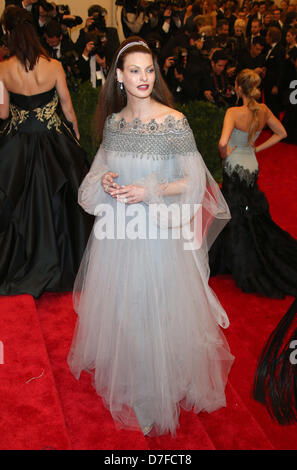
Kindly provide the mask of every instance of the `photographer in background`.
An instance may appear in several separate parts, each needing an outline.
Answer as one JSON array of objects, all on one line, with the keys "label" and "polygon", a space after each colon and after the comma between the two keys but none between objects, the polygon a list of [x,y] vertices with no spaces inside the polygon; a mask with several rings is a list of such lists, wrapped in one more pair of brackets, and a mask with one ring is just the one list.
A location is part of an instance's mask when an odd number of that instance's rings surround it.
[{"label": "photographer in background", "polygon": [[177,0],[176,3],[166,5],[163,14],[160,15],[159,32],[162,39],[164,45],[168,40],[176,35],[180,31],[183,26],[183,19],[185,15],[186,10],[182,8],[185,0]]},{"label": "photographer in background", "polygon": [[79,57],[74,44],[68,36],[63,34],[61,24],[55,20],[51,20],[45,27],[44,36],[42,39],[42,44],[47,51],[50,57],[60,61],[62,64],[65,71],[68,86],[70,89],[75,91],[78,87],[78,80],[80,75],[80,71],[78,65],[78,59]]},{"label": "photographer in background", "polygon": [[285,50],[281,43],[281,30],[276,27],[269,27],[266,38],[266,42],[269,48],[265,58],[265,74],[263,82],[264,94],[265,102],[278,119],[282,107],[281,102],[281,86],[283,79],[285,59]]},{"label": "photographer in background", "polygon": [[207,69],[208,60],[205,56],[202,51],[204,44],[204,39],[202,35],[198,33],[192,33],[189,39],[190,43],[190,47],[188,49],[188,54],[186,67],[183,74],[184,79],[183,82],[183,97],[185,101],[190,100],[203,100],[202,81],[203,70]]},{"label": "photographer in background", "polygon": [[[178,47],[182,47],[188,49],[190,48],[190,37],[191,33],[186,27],[182,27],[181,29],[164,44],[161,50],[160,59],[160,61],[161,69],[167,58],[173,55],[173,51]],[[192,31],[197,33],[198,32],[198,28],[196,25],[196,30]]]},{"label": "photographer in background", "polygon": [[71,51],[75,51],[75,46],[69,37],[63,35],[61,24],[55,20],[51,20],[45,27],[44,32],[44,36],[42,40],[42,44],[48,52],[51,58],[54,58],[62,62],[64,57],[66,53]]},{"label": "photographer in background", "polygon": [[50,3],[41,0],[38,5],[38,10],[39,16],[38,14],[37,29],[37,33],[41,38],[44,34],[46,25],[51,21],[54,8],[53,7]]},{"label": "photographer in background", "polygon": [[[40,34],[39,28],[41,23],[41,29],[45,26],[44,20],[44,12],[48,13],[54,9],[51,4],[45,0],[5,0],[5,7],[12,5],[25,9],[31,13],[33,17],[37,30]],[[40,5],[42,7],[41,20],[39,24],[40,17]]]},{"label": "photographer in background", "polygon": [[163,44],[183,26],[186,12],[186,0],[175,0],[166,2],[147,0],[123,0],[122,3],[121,21],[125,38],[136,34],[145,39],[153,33],[158,34],[159,35],[159,39]]},{"label": "photographer in background", "polygon": [[167,57],[162,68],[163,76],[165,80],[167,85],[174,97],[178,101],[182,101],[184,98],[183,88],[184,74],[186,69],[188,52],[186,48],[180,47],[179,46],[174,48],[172,56]]},{"label": "photographer in background", "polygon": [[109,66],[108,68],[106,57],[106,46],[107,42],[105,33],[99,33],[92,31],[87,33],[85,37],[87,41],[83,52],[78,61],[78,65],[80,72],[80,76],[83,82],[90,80],[93,88],[104,85],[108,72]]},{"label": "photographer in background", "polygon": [[141,30],[141,34],[137,34],[143,38],[148,41],[154,40],[159,42],[160,47],[157,47],[157,52],[159,55],[161,47],[163,43],[162,37],[160,33],[160,18],[162,15],[162,3],[157,1],[145,0],[144,7],[145,5],[145,14],[146,12],[145,20],[143,26]]},{"label": "photographer in background", "polygon": [[101,37],[103,34],[106,39],[104,39],[105,43],[104,47],[105,49],[105,54],[107,65],[111,64],[113,57],[118,48],[120,44],[118,34],[116,28],[107,27],[105,18],[107,14],[107,11],[99,5],[92,5],[88,10],[88,17],[84,28],[80,30],[79,38],[76,43],[76,48],[80,56],[84,53],[86,45],[89,41],[88,42],[87,37],[88,33],[93,32]]},{"label": "photographer in background", "polygon": [[121,19],[123,30],[125,37],[128,37],[132,35],[137,35],[142,37],[142,29],[144,25],[146,16],[145,8],[148,6],[148,2],[145,0],[123,0],[123,7],[121,15]]},{"label": "photographer in background", "polygon": [[69,36],[67,28],[72,28],[82,23],[82,19],[80,17],[76,16],[70,14],[70,9],[68,5],[57,5],[54,3],[49,2],[45,0],[6,0],[6,6],[10,5],[14,5],[25,9],[31,13],[33,17],[39,37],[42,38],[44,34],[45,27],[53,18],[62,25],[63,34]]},{"label": "photographer in background", "polygon": [[230,37],[229,30],[229,23],[227,19],[223,19],[217,22],[217,31],[215,36],[213,40],[213,47],[216,48],[224,50],[225,54],[227,55],[231,55],[235,54],[236,45],[236,41],[234,38]]},{"label": "photographer in background", "polygon": [[202,87],[204,98],[208,101],[219,106],[230,106],[234,105],[236,100],[234,91],[231,85],[226,71],[226,67],[228,63],[228,57],[223,50],[218,50],[213,53],[210,63],[209,69],[204,71],[202,79]]},{"label": "photographer in background", "polygon": [[264,52],[266,45],[265,39],[260,35],[253,38],[249,49],[244,49],[241,53],[238,60],[238,72],[244,69],[248,68],[253,70],[260,75],[261,79],[265,78],[264,77],[265,71],[265,57]]},{"label": "photographer in background", "polygon": [[52,2],[51,4],[53,7],[53,11],[51,14],[52,19],[56,20],[61,24],[62,28],[63,34],[68,34],[68,28],[71,28],[70,29],[82,24],[83,21],[81,17],[77,16],[71,14],[70,7],[67,5],[56,5],[56,4]]}]

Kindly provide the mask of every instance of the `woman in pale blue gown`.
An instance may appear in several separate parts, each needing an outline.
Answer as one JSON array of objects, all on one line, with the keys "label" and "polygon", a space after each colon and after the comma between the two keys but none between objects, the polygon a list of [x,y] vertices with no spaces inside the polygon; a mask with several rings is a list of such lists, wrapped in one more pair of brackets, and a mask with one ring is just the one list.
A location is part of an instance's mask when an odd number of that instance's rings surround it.
[{"label": "woman in pale blue gown", "polygon": [[[261,151],[270,147],[286,137],[286,132],[280,121],[273,114],[265,104],[258,103],[260,78],[253,70],[245,69],[239,73],[236,79],[236,90],[238,97],[243,99],[243,106],[229,108],[226,113],[219,145],[223,162],[223,179],[222,192],[231,211],[231,220],[221,233],[211,248],[209,258],[211,275],[231,273],[236,283],[244,292],[261,294],[273,298],[281,298],[287,295],[297,296],[297,241],[291,235],[280,228],[272,219],[270,215],[268,202],[264,194],[259,188],[257,183],[259,167],[256,155]],[[272,135],[265,141],[255,147],[254,143],[261,131],[267,125],[272,131]],[[285,158],[284,154],[279,158]],[[281,185],[281,174],[279,182]]]},{"label": "woman in pale blue gown", "polygon": [[179,421],[180,405],[189,410],[211,412],[226,405],[225,388],[229,371],[234,360],[221,329],[229,326],[228,317],[209,285],[208,250],[218,234],[230,218],[229,208],[197,149],[192,132],[185,117],[171,106],[170,95],[161,77],[157,63],[146,43],[137,37],[131,37],[122,44],[115,58],[105,85],[100,95],[97,114],[97,131],[103,139],[90,171],[79,189],[79,203],[89,213],[96,215],[96,221],[74,286],[74,306],[78,316],[76,329],[68,360],[71,371],[78,379],[83,369],[93,373],[94,385],[117,425],[132,429],[141,429],[144,435],[158,435],[170,432],[174,435]]}]

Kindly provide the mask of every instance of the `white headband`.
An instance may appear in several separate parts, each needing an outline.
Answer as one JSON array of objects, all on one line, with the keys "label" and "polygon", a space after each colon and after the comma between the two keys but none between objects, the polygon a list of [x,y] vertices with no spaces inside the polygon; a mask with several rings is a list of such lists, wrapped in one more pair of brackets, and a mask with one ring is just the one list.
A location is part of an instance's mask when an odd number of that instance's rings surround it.
[{"label": "white headband", "polygon": [[150,52],[150,49],[148,45],[143,41],[137,41],[126,44],[121,50],[120,50],[117,56],[115,64],[117,64],[119,58],[122,53],[127,49],[133,46],[137,45],[141,45],[148,49]]}]

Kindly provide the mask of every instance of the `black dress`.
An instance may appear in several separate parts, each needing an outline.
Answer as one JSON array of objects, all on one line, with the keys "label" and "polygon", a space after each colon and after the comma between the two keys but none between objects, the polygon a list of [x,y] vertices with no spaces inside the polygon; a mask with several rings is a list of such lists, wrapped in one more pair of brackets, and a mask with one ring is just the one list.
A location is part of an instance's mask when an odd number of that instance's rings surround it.
[{"label": "black dress", "polygon": [[89,235],[93,221],[92,217],[84,213],[77,202],[78,187],[89,170],[89,165],[84,151],[79,144],[70,128],[57,116],[58,97],[55,88],[47,92],[29,96],[10,93],[10,119],[3,124],[0,134],[0,295],[30,294],[37,298],[45,291],[67,291],[72,289],[74,281]]}]

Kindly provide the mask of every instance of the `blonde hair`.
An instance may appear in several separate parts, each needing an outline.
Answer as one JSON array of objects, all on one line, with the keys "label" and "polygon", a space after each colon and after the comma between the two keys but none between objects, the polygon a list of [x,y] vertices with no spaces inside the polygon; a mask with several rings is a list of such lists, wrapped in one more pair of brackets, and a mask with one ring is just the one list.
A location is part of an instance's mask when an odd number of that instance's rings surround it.
[{"label": "blonde hair", "polygon": [[246,21],[242,19],[238,18],[240,19],[236,19],[234,23],[234,28],[238,26],[238,27],[242,28],[245,33],[246,29]]},{"label": "blonde hair", "polygon": [[201,26],[199,29],[199,34],[205,33],[207,37],[210,37],[214,35],[214,30],[211,26],[207,25],[205,26]]},{"label": "blonde hair", "polygon": [[249,133],[248,140],[250,145],[254,145],[255,136],[259,126],[259,116],[260,106],[257,100],[260,98],[261,94],[259,87],[261,80],[260,76],[254,71],[250,69],[244,69],[237,75],[236,79],[237,85],[241,87],[243,93],[248,100],[248,107],[252,114],[253,115],[251,124],[249,129]]},{"label": "blonde hair", "polygon": [[209,15],[198,15],[194,17],[193,21],[196,27],[199,27],[212,26],[212,17]]}]

